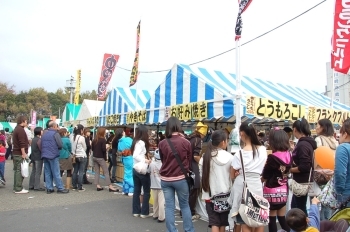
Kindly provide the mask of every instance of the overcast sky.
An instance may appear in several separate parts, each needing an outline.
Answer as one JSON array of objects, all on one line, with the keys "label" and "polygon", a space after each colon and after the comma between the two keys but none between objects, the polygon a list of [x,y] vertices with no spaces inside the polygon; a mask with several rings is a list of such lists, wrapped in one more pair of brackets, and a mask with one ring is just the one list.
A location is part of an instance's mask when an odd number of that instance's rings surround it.
[{"label": "overcast sky", "polygon": [[[135,54],[137,22],[142,19],[141,29],[139,71],[170,69],[174,63],[182,63],[186,64],[198,61],[234,47],[235,27],[238,7],[237,0],[179,0],[175,1],[153,0],[105,0],[97,1],[63,0],[55,2],[44,0],[0,0],[0,80],[15,85],[17,90],[28,90],[35,87],[43,87],[49,91],[64,87],[71,75],[75,76],[77,68],[82,70],[82,90],[92,90],[97,88],[104,53],[120,54],[118,65],[131,70]],[[329,0],[303,16],[265,36],[242,47],[241,52],[241,61],[242,75],[278,82],[322,92],[326,83],[326,62],[330,61],[331,42],[334,6],[334,0]],[[290,19],[320,2],[322,0],[254,0],[243,16],[243,24],[242,43],[259,35]],[[198,67],[235,73],[235,52],[233,51],[217,58],[198,64]],[[167,72],[139,75],[139,87],[153,92],[164,79]],[[116,68],[109,87],[128,87],[130,72]]]}]

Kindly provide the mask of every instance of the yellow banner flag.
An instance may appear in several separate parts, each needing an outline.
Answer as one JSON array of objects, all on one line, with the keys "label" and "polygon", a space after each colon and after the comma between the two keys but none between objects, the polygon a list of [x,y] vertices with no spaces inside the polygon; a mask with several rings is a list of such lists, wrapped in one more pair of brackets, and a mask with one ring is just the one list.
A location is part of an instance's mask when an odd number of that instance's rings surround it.
[{"label": "yellow banner flag", "polygon": [[76,86],[74,100],[74,104],[77,105],[79,104],[79,98],[81,86],[81,70],[77,70],[77,75]]}]

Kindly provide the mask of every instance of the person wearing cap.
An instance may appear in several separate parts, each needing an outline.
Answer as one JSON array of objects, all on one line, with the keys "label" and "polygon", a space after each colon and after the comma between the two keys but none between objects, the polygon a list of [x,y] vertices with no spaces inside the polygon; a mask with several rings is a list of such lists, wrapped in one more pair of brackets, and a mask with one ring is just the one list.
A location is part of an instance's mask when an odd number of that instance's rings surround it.
[{"label": "person wearing cap", "polygon": [[192,217],[192,219],[199,219],[200,215],[196,214],[196,205],[199,194],[200,184],[199,163],[201,156],[200,151],[201,153],[202,147],[202,140],[207,134],[208,130],[208,126],[202,123],[203,122],[198,122],[196,126],[195,130],[193,133],[189,135],[189,140],[191,144],[192,154],[192,160],[191,165],[190,167],[191,171],[195,173],[195,179],[194,188],[190,191],[189,198],[189,203],[191,211]]}]

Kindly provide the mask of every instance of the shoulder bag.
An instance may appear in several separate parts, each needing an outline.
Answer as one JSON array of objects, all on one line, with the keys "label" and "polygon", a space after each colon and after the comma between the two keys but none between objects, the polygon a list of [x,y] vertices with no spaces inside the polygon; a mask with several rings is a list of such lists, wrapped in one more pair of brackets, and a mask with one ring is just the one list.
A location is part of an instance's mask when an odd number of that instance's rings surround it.
[{"label": "shoulder bag", "polygon": [[185,178],[187,182],[189,189],[190,192],[192,190],[194,186],[195,174],[191,171],[190,171],[187,173],[184,167],[182,162],[181,162],[180,158],[171,141],[167,138],[166,140],[168,143],[182,171],[185,176]]},{"label": "shoulder bag", "polygon": [[[310,168],[309,177],[308,182],[306,183],[299,183],[292,179],[291,184],[291,188],[294,195],[298,197],[302,196],[306,196],[309,192],[310,189],[312,189],[313,183],[314,182],[310,182],[311,180],[311,175],[312,173],[313,161],[312,164]],[[314,158],[314,154],[312,159],[313,160]]]},{"label": "shoulder bag", "polygon": [[250,191],[247,185],[242,153],[240,149],[240,155],[243,174],[244,180],[244,184],[241,204],[239,210],[239,214],[246,225],[250,227],[254,227],[267,226],[269,223],[269,209],[270,205],[268,201],[263,197],[255,194]]}]

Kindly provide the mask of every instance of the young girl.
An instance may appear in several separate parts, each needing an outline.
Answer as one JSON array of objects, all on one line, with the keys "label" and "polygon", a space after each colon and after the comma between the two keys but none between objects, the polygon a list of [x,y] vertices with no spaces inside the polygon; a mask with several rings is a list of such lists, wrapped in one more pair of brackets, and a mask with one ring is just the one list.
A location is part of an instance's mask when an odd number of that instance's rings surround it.
[{"label": "young girl", "polygon": [[[278,127],[271,131],[270,130],[269,140],[269,144],[273,152],[272,154],[268,156],[262,175],[262,179],[265,183],[265,186],[270,189],[279,188],[285,189],[288,195],[287,177],[287,173],[291,167],[291,154],[289,151],[290,146],[289,141],[289,137],[285,131],[281,129],[280,131]],[[285,218],[286,210],[286,202],[282,203],[277,203],[272,201],[268,199],[270,203],[269,226],[269,232],[277,232],[276,215],[282,229],[286,231],[289,231]]]},{"label": "young girl", "polygon": [[159,151],[157,149],[154,154],[154,160],[150,165],[151,190],[153,198],[154,203],[153,204],[153,219],[158,221],[160,223],[165,221],[165,201],[164,194],[161,187],[161,183],[159,171],[161,169],[162,163],[160,159]]},{"label": "young girl", "polygon": [[6,159],[5,161],[6,147],[5,149],[6,145],[4,140],[0,140],[0,183],[4,185],[5,185],[5,181],[6,182],[4,177],[5,163]]},{"label": "young girl", "polygon": [[[254,126],[250,123],[245,122],[240,125],[239,129],[240,137],[244,145],[243,149],[236,153],[233,158],[231,170],[231,177],[235,179],[233,186],[231,190],[231,196],[230,196],[232,203],[231,216],[235,222],[236,225],[241,225],[242,232],[249,232],[253,229],[246,225],[242,219],[239,213],[238,213],[242,198],[243,184],[243,174],[242,169],[241,158],[240,153],[242,153],[243,161],[245,172],[247,185],[253,193],[263,197],[263,190],[260,175],[262,173],[265,163],[267,159],[267,152],[265,146],[262,146],[259,140]],[[258,227],[254,228],[254,232],[260,232],[264,231],[264,227]]]},{"label": "young girl", "polygon": [[213,196],[220,193],[226,193],[230,192],[232,182],[230,176],[230,169],[233,158],[233,156],[225,150],[227,146],[227,140],[226,133],[222,130],[216,130],[212,135],[211,140],[208,144],[207,149],[203,157],[199,162],[201,170],[202,176],[202,198],[206,203],[206,210],[208,215],[209,221],[209,226],[212,230],[212,232],[225,232],[225,227],[229,225],[228,221],[228,217],[229,211],[221,213],[218,213],[213,210],[213,204],[210,199]]}]

